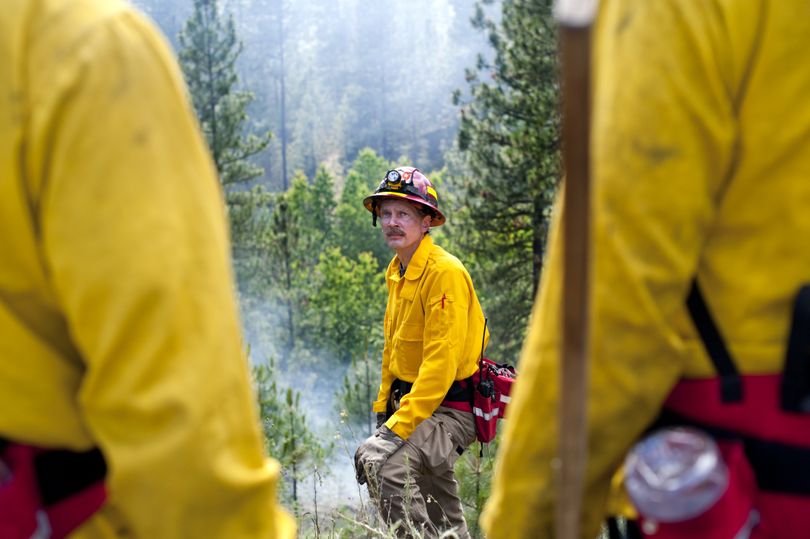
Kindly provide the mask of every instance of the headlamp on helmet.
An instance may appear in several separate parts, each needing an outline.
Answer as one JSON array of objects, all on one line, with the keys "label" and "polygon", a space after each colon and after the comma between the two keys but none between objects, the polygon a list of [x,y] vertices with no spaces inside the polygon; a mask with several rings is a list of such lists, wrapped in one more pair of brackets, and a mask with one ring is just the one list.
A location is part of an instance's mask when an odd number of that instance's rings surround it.
[{"label": "headlamp on helmet", "polygon": [[398,186],[402,180],[402,176],[398,170],[391,170],[387,172],[383,183],[393,186]]},{"label": "headlamp on helmet", "polygon": [[364,205],[372,214],[372,224],[376,227],[377,208],[382,198],[403,198],[418,205],[420,209],[431,216],[431,226],[439,226],[445,222],[445,217],[438,208],[438,194],[429,179],[417,169],[412,167],[401,167],[388,171],[373,194],[365,198]]}]

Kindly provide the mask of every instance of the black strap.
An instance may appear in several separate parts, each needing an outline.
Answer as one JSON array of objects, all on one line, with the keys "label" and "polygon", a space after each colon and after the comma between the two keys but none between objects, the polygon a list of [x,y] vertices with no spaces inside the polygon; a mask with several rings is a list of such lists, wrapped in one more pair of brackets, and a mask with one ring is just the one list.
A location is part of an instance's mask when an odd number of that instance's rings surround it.
[{"label": "black strap", "polygon": [[391,391],[392,394],[397,394],[397,401],[406,394],[409,393],[412,387],[413,383],[407,382],[399,379],[396,379],[392,382]]},{"label": "black strap", "polygon": [[[472,398],[472,388],[471,377],[463,380],[453,382],[448,392],[443,400],[453,402],[471,402]],[[412,390],[413,383],[403,381],[399,379],[395,379],[391,387],[391,393],[398,392],[397,401]]]},{"label": "black strap", "polygon": [[720,378],[721,390],[721,399],[723,403],[741,402],[743,398],[742,380],[722,337],[713,319],[701,292],[696,279],[692,283],[687,302],[687,307],[708,354]]},{"label": "black strap", "polygon": [[455,402],[472,402],[473,394],[473,384],[470,378],[459,381],[454,381],[445,397],[444,401]]},{"label": "black strap", "polygon": [[83,490],[104,479],[107,471],[104,459],[100,451],[96,448],[82,453],[61,450],[48,451],[39,455],[35,459],[35,466],[38,484],[43,505],[50,506]]},{"label": "black strap", "polygon": [[638,524],[632,520],[624,519],[624,532],[622,532],[619,522],[619,518],[612,516],[607,519],[607,530],[609,539],[642,539],[642,536],[638,528]]},{"label": "black strap", "polygon": [[782,409],[786,411],[805,413],[810,413],[810,285],[806,285],[799,290],[794,305],[791,328],[789,336],[785,362],[781,384],[780,396]]},{"label": "black strap", "polygon": [[607,520],[608,539],[624,539],[623,535],[620,530],[618,524],[616,517],[611,516]]},{"label": "black strap", "polygon": [[[99,449],[95,448],[84,452],[76,452],[64,450],[49,450],[34,456],[34,464],[39,492],[44,506],[50,506],[78,493],[94,484],[104,480],[107,472],[106,463]],[[0,437],[0,456],[13,443]]]},{"label": "black strap", "polygon": [[685,425],[700,428],[717,439],[741,442],[756,477],[758,486],[761,490],[766,491],[806,496],[810,496],[810,448],[777,442],[741,434],[735,431],[710,425],[665,409],[660,415],[653,428]]},{"label": "black strap", "polygon": [[642,535],[637,522],[632,520],[626,520],[626,539],[642,539]]}]

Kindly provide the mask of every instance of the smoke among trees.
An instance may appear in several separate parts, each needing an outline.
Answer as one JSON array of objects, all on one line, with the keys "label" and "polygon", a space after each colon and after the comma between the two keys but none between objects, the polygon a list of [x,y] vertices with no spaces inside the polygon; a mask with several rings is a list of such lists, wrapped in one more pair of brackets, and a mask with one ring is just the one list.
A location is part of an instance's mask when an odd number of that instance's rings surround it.
[{"label": "smoke among trees", "polygon": [[[361,202],[389,169],[402,164],[417,165],[436,185],[448,223],[432,232],[434,240],[460,258],[471,272],[493,335],[487,355],[501,362],[516,363],[542,266],[550,207],[559,178],[556,55],[549,1],[537,0],[253,0],[134,0],[164,31],[176,51],[226,196],[241,310],[269,450],[284,468],[283,502],[298,515],[305,536],[350,536],[359,522],[376,525],[353,480],[350,452],[373,428],[371,406],[379,386],[386,290],[382,273],[392,256]],[[457,471],[471,531],[487,496],[493,447],[481,458],[476,448],[459,460]],[[330,489],[352,506],[322,498]],[[342,517],[327,512],[340,509]]]}]

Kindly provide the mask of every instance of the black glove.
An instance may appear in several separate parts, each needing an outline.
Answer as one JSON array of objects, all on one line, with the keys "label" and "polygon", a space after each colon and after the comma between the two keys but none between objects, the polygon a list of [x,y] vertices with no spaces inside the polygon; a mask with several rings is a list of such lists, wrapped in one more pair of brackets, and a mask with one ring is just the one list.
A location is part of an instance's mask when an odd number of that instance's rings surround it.
[{"label": "black glove", "polygon": [[378,429],[386,422],[387,418],[387,414],[384,412],[377,412],[376,417],[376,428]]},{"label": "black glove", "polygon": [[356,478],[359,484],[365,484],[368,477],[376,479],[378,471],[391,455],[404,445],[405,441],[387,427],[383,425],[371,436],[364,441],[358,448],[355,455],[355,460]]}]

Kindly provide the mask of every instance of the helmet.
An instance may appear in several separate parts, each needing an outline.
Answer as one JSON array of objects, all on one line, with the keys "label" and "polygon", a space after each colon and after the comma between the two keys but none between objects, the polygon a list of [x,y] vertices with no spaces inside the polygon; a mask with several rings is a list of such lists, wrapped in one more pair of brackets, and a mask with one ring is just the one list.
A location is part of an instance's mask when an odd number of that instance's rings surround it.
[{"label": "helmet", "polygon": [[414,167],[400,167],[388,171],[376,190],[363,201],[364,205],[372,214],[372,224],[376,227],[377,210],[382,199],[404,199],[421,206],[431,217],[430,225],[434,227],[445,223],[445,217],[438,208],[438,195],[430,180]]}]

